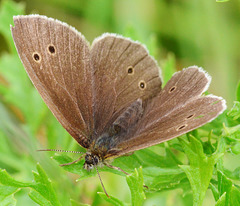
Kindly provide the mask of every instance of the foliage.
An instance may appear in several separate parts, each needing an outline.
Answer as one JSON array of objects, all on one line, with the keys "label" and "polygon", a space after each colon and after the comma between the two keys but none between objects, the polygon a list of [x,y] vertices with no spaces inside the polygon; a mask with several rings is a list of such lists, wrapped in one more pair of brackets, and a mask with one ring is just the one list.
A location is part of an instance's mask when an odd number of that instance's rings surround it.
[{"label": "foliage", "polygon": [[[39,205],[117,205],[148,205],[149,200],[153,200],[155,196],[159,196],[165,192],[172,192],[170,196],[181,200],[183,205],[202,205],[206,198],[206,191],[210,189],[217,206],[228,205],[240,205],[240,190],[238,185],[240,174],[240,165],[231,170],[226,165],[226,158],[231,162],[229,155],[237,157],[240,153],[240,82],[237,87],[236,100],[232,108],[225,112],[214,121],[188,134],[159,145],[136,152],[130,156],[125,156],[115,159],[113,164],[131,174],[127,178],[126,194],[131,196],[131,200],[119,195],[110,195],[110,199],[103,193],[98,191],[102,189],[98,187],[92,190],[88,189],[92,178],[96,176],[96,171],[88,172],[83,169],[83,160],[71,165],[61,168],[55,163],[62,164],[73,161],[76,157],[58,153],[53,156],[54,161],[49,159],[48,154],[36,154],[36,150],[42,147],[59,148],[83,151],[70,137],[51,114],[30,82],[16,53],[8,25],[13,25],[12,16],[19,14],[24,14],[24,4],[4,0],[0,6],[0,33],[4,38],[8,49],[0,57],[0,117],[0,168],[0,205],[33,205],[33,201]],[[134,39],[145,42],[151,54],[157,58],[162,51],[158,51],[158,45],[157,36],[152,34],[146,38],[130,25],[126,27],[124,34]],[[73,1],[70,8],[63,1],[59,1],[59,5],[72,10],[77,13],[82,12],[90,22],[95,21],[95,14],[100,11],[94,5],[94,0],[90,2],[84,11],[84,5],[78,7],[77,1]],[[161,64],[165,84],[176,70],[177,58],[170,52]],[[115,174],[115,179],[110,179],[112,188],[106,188],[110,194],[119,175],[125,177],[123,173],[102,166],[99,170],[100,173]],[[109,10],[96,21],[106,26],[118,24],[109,20],[112,14]],[[102,8],[111,7],[112,3],[106,0]],[[39,160],[36,173],[31,171]],[[72,180],[77,177],[79,181],[75,184]],[[26,198],[26,190],[28,193],[30,198]]]}]

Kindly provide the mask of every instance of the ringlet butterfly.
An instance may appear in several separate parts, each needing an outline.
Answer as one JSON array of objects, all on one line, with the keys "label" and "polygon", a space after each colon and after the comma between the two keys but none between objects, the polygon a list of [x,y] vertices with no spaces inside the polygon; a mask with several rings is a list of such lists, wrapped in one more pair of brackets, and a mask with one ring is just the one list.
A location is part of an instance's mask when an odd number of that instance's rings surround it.
[{"label": "ringlet butterfly", "polygon": [[84,168],[90,170],[100,164],[115,169],[122,170],[109,164],[109,159],[130,153],[174,138],[199,127],[212,120],[225,110],[226,106],[225,100],[219,97],[211,95],[201,96],[208,88],[211,78],[203,69],[193,66],[175,73],[162,90],[162,82],[156,61],[151,57],[145,47],[139,43],[115,34],[104,34],[94,40],[91,47],[82,34],[66,24],[54,19],[38,15],[14,16],[14,27],[11,27],[12,35],[20,58],[32,82],[49,108],[57,119],[68,132],[82,147],[86,148]]}]

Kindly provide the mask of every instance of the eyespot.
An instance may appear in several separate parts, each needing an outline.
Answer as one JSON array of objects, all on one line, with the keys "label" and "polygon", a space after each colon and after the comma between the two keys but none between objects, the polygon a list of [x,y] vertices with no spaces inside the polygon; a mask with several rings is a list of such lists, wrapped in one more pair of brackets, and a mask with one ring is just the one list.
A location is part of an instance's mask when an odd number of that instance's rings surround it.
[{"label": "eyespot", "polygon": [[134,70],[132,66],[129,66],[127,69],[128,74],[130,75],[134,73]]},{"label": "eyespot", "polygon": [[189,115],[185,118],[188,119],[190,119],[195,115],[193,114]]},{"label": "eyespot", "polygon": [[177,128],[176,130],[178,131],[183,129],[187,127],[189,125],[186,124],[184,125],[183,125]]},{"label": "eyespot", "polygon": [[140,81],[139,84],[140,89],[145,89],[146,87],[146,85],[144,81]]},{"label": "eyespot", "polygon": [[48,52],[52,55],[56,53],[56,50],[54,46],[53,45],[49,45],[48,48]]},{"label": "eyespot", "polygon": [[169,93],[171,93],[176,90],[176,88],[178,87],[174,86],[169,89]]},{"label": "eyespot", "polygon": [[34,52],[32,56],[34,60],[34,61],[39,63],[41,61],[41,57],[40,54],[39,54],[36,52]]}]

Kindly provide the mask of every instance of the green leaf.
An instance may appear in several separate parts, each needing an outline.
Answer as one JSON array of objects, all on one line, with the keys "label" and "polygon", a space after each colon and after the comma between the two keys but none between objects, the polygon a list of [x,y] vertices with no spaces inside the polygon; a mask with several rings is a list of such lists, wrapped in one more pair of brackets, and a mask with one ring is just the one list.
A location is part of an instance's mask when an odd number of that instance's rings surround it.
[{"label": "green leaf", "polygon": [[[50,180],[48,178],[45,172],[40,165],[41,164],[37,164],[37,169],[38,173],[34,172],[33,171],[34,177],[34,178],[37,184],[31,187],[36,190],[40,195],[38,197],[40,198],[37,200],[41,201],[45,201],[45,199],[49,201],[51,204],[52,205],[56,206],[61,205],[56,196],[56,194],[52,186],[52,184]],[[42,196],[42,197],[40,196],[41,194]],[[36,197],[38,196],[33,196]]]},{"label": "green leaf", "polygon": [[228,137],[230,137],[234,139],[240,139],[240,124],[233,127],[226,127],[224,123],[223,128],[223,136]]},{"label": "green leaf", "polygon": [[24,4],[20,3],[17,3],[13,1],[8,0],[8,1],[5,0],[1,2],[0,9],[0,32],[4,37],[6,40],[11,52],[13,53],[14,51],[16,54],[16,50],[13,42],[11,33],[10,29],[10,25],[13,25],[13,16],[16,15],[24,14],[24,10],[25,8]]},{"label": "green leaf", "polygon": [[215,206],[226,206],[225,202],[226,200],[226,193],[225,193],[217,200],[219,201],[217,201]]},{"label": "green leaf", "polygon": [[32,190],[29,194],[30,198],[37,203],[41,205],[57,206],[61,205],[59,201],[56,196],[55,192],[52,186],[51,182],[48,178],[46,174],[39,164],[38,163],[37,168],[38,173],[33,171],[34,177],[35,182],[21,182],[14,179],[5,171],[7,170],[0,170],[0,183],[3,185],[13,187],[17,189],[28,187]]},{"label": "green leaf", "polygon": [[225,192],[229,193],[231,191],[232,183],[221,171],[219,171],[217,172],[218,180],[218,189],[220,196],[224,194]]},{"label": "green leaf", "polygon": [[232,171],[228,170],[224,168],[223,172],[224,172],[225,175],[229,178],[233,180],[239,181],[240,177],[240,167],[238,167]]},{"label": "green leaf", "polygon": [[217,201],[219,198],[219,194],[218,189],[215,187],[216,186],[211,183],[209,185],[209,186],[212,191],[215,201]]},{"label": "green leaf", "polygon": [[232,181],[228,178],[226,176],[223,172],[218,170],[217,174],[218,178],[218,189],[221,196],[217,202],[216,206],[217,205],[219,206],[223,205],[225,206],[232,205],[240,205],[240,190],[237,188],[235,186]]},{"label": "green leaf", "polygon": [[231,196],[230,205],[240,205],[240,192],[239,188],[235,187],[237,186],[232,185]]},{"label": "green leaf", "polygon": [[240,142],[238,142],[233,146],[231,148],[232,153],[237,154],[235,155],[240,154]]},{"label": "green leaf", "polygon": [[52,204],[39,193],[34,190],[31,190],[29,194],[29,197],[35,202],[40,205],[45,206],[52,206]]},{"label": "green leaf", "polygon": [[179,139],[186,154],[189,160],[190,164],[191,165],[180,165],[180,167],[186,174],[190,182],[192,188],[193,194],[193,205],[195,206],[202,205],[203,199],[204,201],[205,194],[208,188],[210,181],[212,177],[213,171],[214,166],[219,158],[224,154],[220,153],[215,153],[210,156],[206,156],[203,151],[203,148],[201,142],[196,138],[191,135],[189,137],[189,142],[186,141],[181,138],[179,138]]},{"label": "green leaf", "polygon": [[116,198],[112,196],[107,197],[105,193],[99,192],[98,193],[98,194],[101,198],[115,206],[125,206],[129,205]]},{"label": "green leaf", "polygon": [[3,206],[16,205],[16,200],[14,198],[14,192],[15,194],[18,190],[18,188],[9,186],[6,186],[0,185],[0,205]]},{"label": "green leaf", "polygon": [[[165,148],[166,155],[162,156],[157,154],[150,149],[146,149],[138,151],[131,155],[127,156],[123,156],[115,159],[112,165],[119,167],[130,174],[136,168],[143,166],[143,171],[147,185],[151,191],[158,190],[169,187],[176,187],[176,184],[180,184],[180,181],[186,177],[185,173],[180,169],[178,167],[179,164],[181,164],[172,153],[169,148]],[[69,172],[80,175],[80,178],[77,180],[79,181],[95,175],[97,174],[95,170],[88,171],[83,168],[84,160],[82,160],[74,164],[62,167],[63,169]],[[71,162],[78,158],[79,156],[73,159],[68,156],[64,154],[56,154],[52,157],[60,164],[63,164]],[[111,169],[107,167],[99,167],[99,172],[106,171],[123,176],[125,176],[124,173],[117,170]],[[159,150],[159,146],[155,146],[155,149]]]},{"label": "green leaf", "polygon": [[238,101],[234,101],[234,104],[230,111],[226,114],[234,119],[232,120],[238,120],[236,119],[240,118],[240,102]]},{"label": "green leaf", "polygon": [[126,179],[131,192],[131,199],[132,205],[137,206],[141,206],[143,204],[143,200],[146,198],[143,189],[143,184],[144,186],[142,171],[142,167],[138,168],[140,169],[135,169],[135,172],[127,176]]},{"label": "green leaf", "polygon": [[149,188],[150,191],[156,191],[161,190],[167,188],[167,189],[171,188],[175,188],[176,186],[180,184],[181,180],[184,180],[182,179],[186,178],[186,174],[179,168],[169,168],[151,167],[147,167],[146,169],[145,167],[143,171],[145,183]]},{"label": "green leaf", "polygon": [[26,183],[18,181],[12,178],[6,171],[7,170],[0,170],[0,183],[7,186],[22,188],[23,187],[30,187],[34,186],[34,183]]}]

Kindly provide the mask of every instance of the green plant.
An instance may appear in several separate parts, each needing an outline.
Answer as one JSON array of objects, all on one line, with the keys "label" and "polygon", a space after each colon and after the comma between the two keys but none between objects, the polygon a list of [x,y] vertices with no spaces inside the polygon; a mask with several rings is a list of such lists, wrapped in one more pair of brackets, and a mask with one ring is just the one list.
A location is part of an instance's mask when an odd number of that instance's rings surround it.
[{"label": "green plant", "polygon": [[[240,205],[240,189],[238,185],[240,170],[239,166],[232,171],[225,168],[225,158],[227,154],[240,155],[240,82],[237,87],[236,101],[231,109],[225,112],[214,121],[181,137],[159,145],[136,152],[130,156],[124,156],[114,160],[113,165],[117,166],[131,174],[126,179],[131,195],[131,203],[127,203],[112,195],[110,199],[103,193],[93,192],[89,195],[80,184],[84,180],[96,175],[96,170],[90,173],[83,169],[83,160],[71,165],[60,168],[49,158],[48,154],[37,154],[35,150],[41,147],[40,141],[49,148],[60,148],[83,151],[64,130],[49,111],[37,92],[30,82],[19,59],[12,41],[9,26],[13,25],[12,16],[19,14],[24,14],[24,6],[10,1],[3,1],[0,7],[0,32],[6,40],[8,47],[8,52],[0,55],[0,73],[1,77],[0,92],[1,96],[0,109],[0,138],[1,142],[0,149],[0,167],[5,169],[0,170],[0,205],[16,205],[18,201],[28,201],[31,206],[30,200],[22,200],[14,197],[26,196],[24,188],[28,188],[30,198],[39,205],[82,205],[80,193],[92,198],[93,205],[99,205],[107,203],[114,205],[142,205],[147,197],[169,191],[180,189],[185,197],[181,199],[184,205],[191,205],[198,206],[203,204],[207,189],[211,189],[217,205]],[[171,53],[162,65],[163,74],[165,83],[176,70],[176,59]],[[62,164],[74,160],[72,156],[57,154],[52,157],[57,163]],[[156,37],[152,36],[147,43],[152,55],[158,56]],[[132,28],[128,26],[125,33],[135,39],[142,39]],[[71,180],[64,171],[78,175],[78,185],[73,184]],[[123,173],[104,167],[98,170],[124,176]],[[35,166],[37,161],[43,165],[37,164],[37,172],[30,172]],[[144,183],[148,188],[143,188]],[[33,173],[33,181],[30,180]],[[97,187],[97,191],[102,190]],[[111,189],[108,190],[111,195]]]}]

